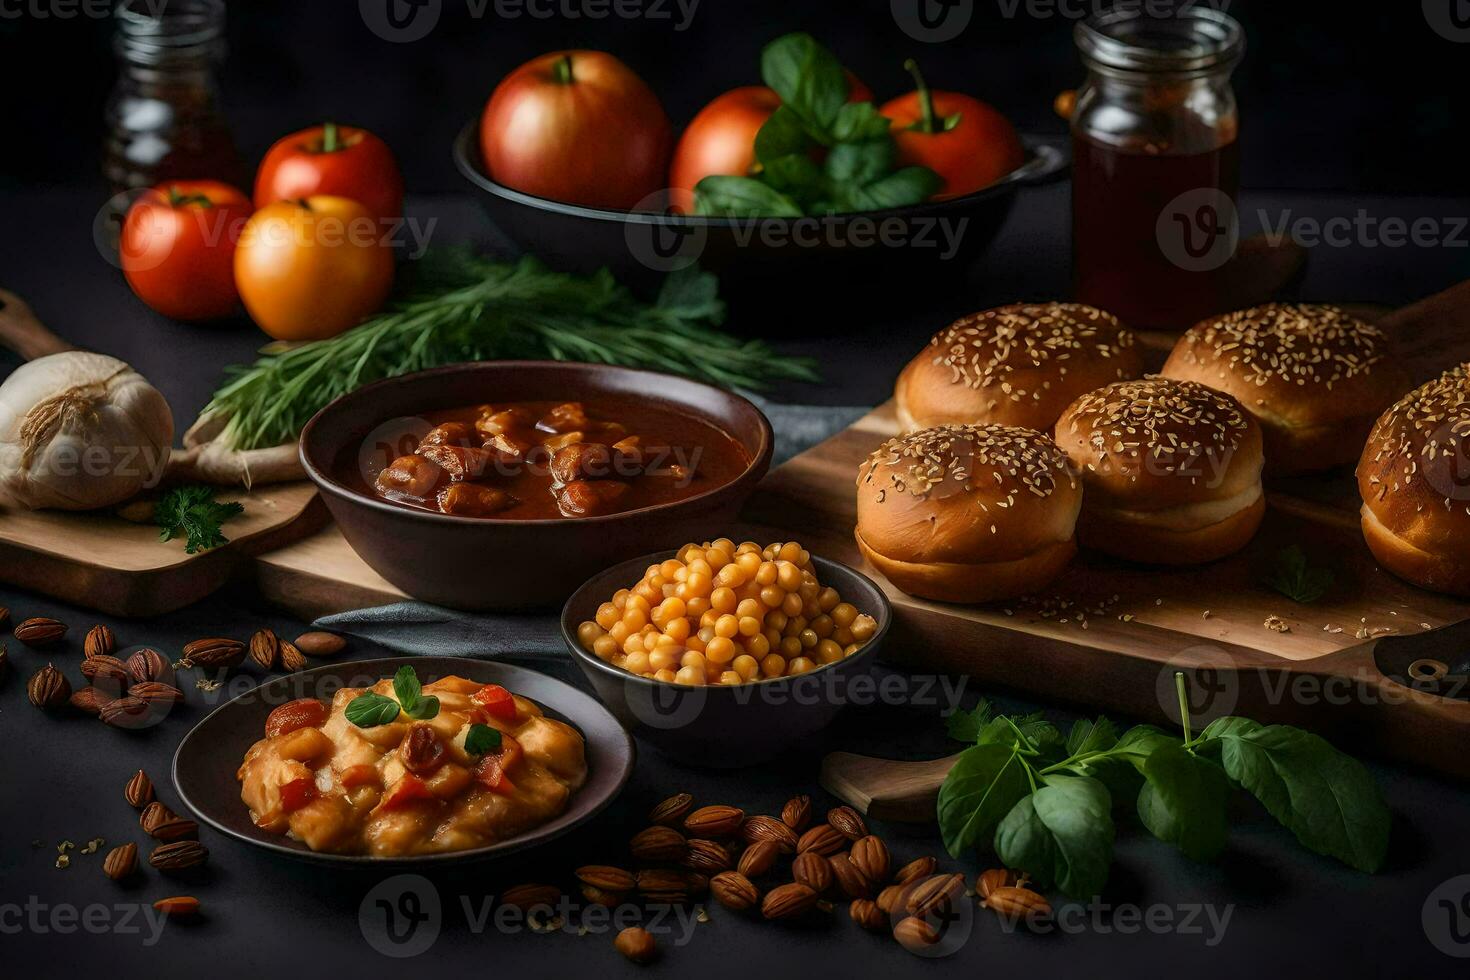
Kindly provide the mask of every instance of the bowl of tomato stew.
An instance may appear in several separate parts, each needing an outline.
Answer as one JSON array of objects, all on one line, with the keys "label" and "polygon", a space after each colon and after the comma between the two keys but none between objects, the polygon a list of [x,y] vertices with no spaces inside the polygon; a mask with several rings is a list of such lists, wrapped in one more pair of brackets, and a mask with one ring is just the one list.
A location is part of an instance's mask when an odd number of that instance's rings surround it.
[{"label": "bowl of tomato stew", "polygon": [[495,361],[448,366],[376,382],[342,396],[320,411],[302,431],[301,460],[350,546],[375,572],[412,597],[458,609],[509,611],[555,608],[577,584],[595,572],[655,546],[675,547],[706,527],[730,522],[769,466],[774,442],[769,422],[754,404],[736,394],[678,376],[612,366],[538,361]]}]

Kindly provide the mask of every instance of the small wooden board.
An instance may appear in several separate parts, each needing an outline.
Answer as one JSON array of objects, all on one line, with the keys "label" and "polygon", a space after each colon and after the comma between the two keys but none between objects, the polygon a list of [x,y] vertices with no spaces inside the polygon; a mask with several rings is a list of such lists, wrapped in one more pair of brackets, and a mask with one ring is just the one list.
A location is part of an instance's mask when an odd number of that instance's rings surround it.
[{"label": "small wooden board", "polygon": [[226,524],[227,545],[201,554],[188,555],[181,540],[162,542],[156,525],[129,522],[109,513],[0,510],[0,580],[112,615],[128,617],[146,617],[170,612],[203,598],[224,584],[250,556],[277,548],[311,533],[326,523],[327,515],[311,483],[298,482],[261,488],[253,492],[222,492],[217,499],[243,503],[244,513]]}]

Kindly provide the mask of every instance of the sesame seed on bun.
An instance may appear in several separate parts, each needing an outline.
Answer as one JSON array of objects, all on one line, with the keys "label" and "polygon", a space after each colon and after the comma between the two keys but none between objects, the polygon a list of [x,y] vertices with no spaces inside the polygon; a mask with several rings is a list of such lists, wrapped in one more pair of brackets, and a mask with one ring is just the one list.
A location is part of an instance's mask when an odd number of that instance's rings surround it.
[{"label": "sesame seed on bun", "polygon": [[1470,596],[1470,366],[1467,362],[1405,395],[1379,418],[1368,439],[1355,473],[1363,503],[1360,514],[1365,541],[1381,565],[1401,578],[1430,590]]},{"label": "sesame seed on bun", "polygon": [[1262,443],[1259,424],[1233,397],[1196,382],[1152,377],[1116,383],[1082,396],[1063,413],[1056,426],[1056,442],[1080,469],[1087,492],[1079,531],[1083,545],[1127,559],[1164,564],[1194,564],[1213,560],[1242,548],[1254,534],[1265,511],[1261,485]]},{"label": "sesame seed on bun", "polygon": [[1065,407],[1080,395],[1108,383],[1140,376],[1144,366],[1133,335],[1113,315],[1079,303],[1013,304],[965,316],[941,331],[903,370],[894,389],[899,422],[906,430],[944,424],[989,423],[1024,426],[1047,432]]},{"label": "sesame seed on bun", "polygon": [[1257,418],[1263,428],[1267,475],[1290,475],[1352,464],[1374,420],[1408,385],[1392,359],[1387,337],[1376,327],[1333,306],[1271,303],[1205,320],[1182,335],[1161,372],[1166,377],[1199,382],[1232,395]]},{"label": "sesame seed on bun", "polygon": [[857,484],[857,542],[865,557],[899,589],[917,596],[950,602],[980,602],[1019,596],[1043,587],[1063,569],[1075,552],[1075,525],[1082,498],[1082,485],[1066,457],[1047,434],[1021,427],[978,424],[937,426],[889,439],[860,466]]}]

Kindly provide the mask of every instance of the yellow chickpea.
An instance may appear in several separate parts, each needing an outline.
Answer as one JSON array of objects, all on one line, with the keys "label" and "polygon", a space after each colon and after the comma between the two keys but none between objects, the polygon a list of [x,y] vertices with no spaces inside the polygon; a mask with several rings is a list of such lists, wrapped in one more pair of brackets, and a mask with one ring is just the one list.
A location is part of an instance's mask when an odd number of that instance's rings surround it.
[{"label": "yellow chickpea", "polygon": [[781,604],[782,611],[789,616],[799,616],[803,611],[804,607],[804,603],[800,595],[796,593],[789,593],[784,598]]},{"label": "yellow chickpea", "polygon": [[627,589],[620,589],[615,592],[611,601],[614,606],[619,610],[623,609],[631,592]]},{"label": "yellow chickpea", "polygon": [[620,620],[608,629],[607,635],[621,648],[622,643],[631,635],[635,632],[627,624]]},{"label": "yellow chickpea", "polygon": [[851,629],[856,642],[866,642],[876,633],[877,625],[876,620],[872,617],[865,614],[857,616],[854,620]]},{"label": "yellow chickpea", "polygon": [[668,559],[658,565],[650,567],[649,575],[657,574],[666,579],[673,579],[684,567],[683,563],[676,559]]},{"label": "yellow chickpea", "polygon": [[824,665],[836,662],[844,658],[843,648],[832,639],[822,639],[816,646],[816,659]]},{"label": "yellow chickpea", "polygon": [[676,678],[676,674],[674,670],[668,668],[657,670],[653,675],[653,679],[665,683],[670,683],[674,682]]},{"label": "yellow chickpea", "polygon": [[605,630],[610,628],[620,617],[620,608],[611,602],[600,604],[595,615],[595,622]]},{"label": "yellow chickpea", "polygon": [[780,655],[772,653],[768,655],[760,661],[760,673],[767,678],[779,677],[784,674],[786,667],[786,659]]},{"label": "yellow chickpea", "polygon": [[590,649],[593,642],[600,636],[605,634],[605,628],[593,621],[585,621],[579,624],[577,632],[579,644],[585,649]]},{"label": "yellow chickpea", "polygon": [[700,638],[698,634],[690,635],[683,644],[689,649],[704,652],[706,647],[705,641]]},{"label": "yellow chickpea", "polygon": [[647,649],[645,645],[642,633],[636,633],[628,636],[620,647],[624,653],[630,653],[640,651]]},{"label": "yellow chickpea", "polygon": [[763,604],[772,609],[781,608],[787,595],[777,586],[771,585],[762,588],[760,594],[760,599]]},{"label": "yellow chickpea", "polygon": [[744,682],[744,678],[735,670],[725,670],[719,676],[719,683],[722,685],[737,685]]},{"label": "yellow chickpea", "polygon": [[722,537],[711,542],[709,547],[723,551],[727,554],[733,555],[737,550],[736,544],[730,538]]},{"label": "yellow chickpea", "polygon": [[777,576],[776,583],[782,588],[789,592],[800,590],[803,581],[800,569],[788,561],[778,561],[776,565],[777,569]]},{"label": "yellow chickpea", "polygon": [[779,557],[784,560],[800,565],[805,564],[809,557],[798,542],[792,541],[783,544],[780,549],[779,553]]},{"label": "yellow chickpea", "polygon": [[808,672],[814,669],[816,665],[810,658],[803,656],[794,658],[790,661],[787,667],[787,676],[802,674]]},{"label": "yellow chickpea", "polygon": [[685,616],[693,619],[697,619],[710,609],[710,600],[706,597],[700,596],[696,596],[686,600],[686,609]]},{"label": "yellow chickpea", "polygon": [[755,636],[760,634],[762,625],[761,620],[752,616],[741,616],[736,618],[737,628],[737,632],[741,635],[747,637]]},{"label": "yellow chickpea", "polygon": [[802,631],[806,629],[807,623],[805,618],[801,616],[797,616],[788,620],[787,625],[783,631],[783,636],[799,636]]},{"label": "yellow chickpea", "polygon": [[820,639],[814,631],[810,629],[803,629],[798,635],[799,642],[803,648],[808,650],[816,648],[820,641]]},{"label": "yellow chickpea", "polygon": [[797,637],[791,636],[782,638],[780,646],[780,651],[782,655],[788,658],[792,658],[798,656],[802,653],[803,648],[800,641]]},{"label": "yellow chickpea", "polygon": [[701,628],[708,627],[712,629],[721,616],[712,609],[707,609],[699,616],[699,624]]},{"label": "yellow chickpea", "polygon": [[847,646],[843,651],[844,657],[850,656],[856,653],[861,647],[855,643]]},{"label": "yellow chickpea", "polygon": [[639,631],[649,622],[648,615],[643,609],[637,608],[631,606],[624,610],[622,621],[631,631]]},{"label": "yellow chickpea", "polygon": [[639,652],[628,655],[622,664],[623,668],[633,673],[642,674],[649,672],[650,668],[648,653]]},{"label": "yellow chickpea", "polygon": [[770,647],[779,647],[782,639],[782,634],[780,630],[767,626],[762,635]]},{"label": "yellow chickpea", "polygon": [[702,576],[707,579],[712,578],[714,572],[709,563],[702,556],[696,558],[687,564],[690,579],[697,575]]},{"label": "yellow chickpea", "polygon": [[757,658],[749,655],[739,655],[731,664],[732,669],[744,680],[752,680],[760,674],[760,663]]},{"label": "yellow chickpea", "polygon": [[667,669],[672,670],[681,665],[681,656],[677,650],[672,648],[659,648],[647,653],[648,665],[656,672]]},{"label": "yellow chickpea", "polygon": [[686,642],[691,632],[691,626],[689,620],[684,618],[679,618],[669,622],[664,628],[664,635],[679,643]]},{"label": "yellow chickpea", "polygon": [[841,600],[839,595],[835,589],[828,587],[823,589],[819,592],[818,599],[819,606],[824,613],[829,613],[838,605]]},{"label": "yellow chickpea", "polygon": [[689,592],[694,596],[707,598],[712,590],[712,579],[708,572],[691,571],[685,584]]},{"label": "yellow chickpea", "polygon": [[857,609],[849,603],[840,602],[831,610],[830,614],[835,624],[839,627],[851,627],[858,614]]},{"label": "yellow chickpea", "polygon": [[760,545],[754,541],[746,540],[736,547],[736,554],[755,553],[759,553],[761,549]]},{"label": "yellow chickpea", "polygon": [[737,635],[739,631],[739,620],[735,615],[727,613],[716,618],[713,623],[716,636],[720,637],[731,638]]},{"label": "yellow chickpea", "polygon": [[833,631],[832,637],[836,642],[845,647],[855,642],[855,639],[850,628],[840,627]]},{"label": "yellow chickpea", "polygon": [[730,552],[724,549],[716,547],[712,547],[705,552],[705,559],[713,571],[717,572],[727,566],[732,560]]},{"label": "yellow chickpea", "polygon": [[754,578],[757,574],[762,564],[762,560],[758,551],[752,550],[739,554],[734,563],[745,575],[747,580]]},{"label": "yellow chickpea", "polygon": [[604,661],[612,660],[619,651],[619,644],[609,635],[605,634],[595,640],[592,647],[593,653]]},{"label": "yellow chickpea", "polygon": [[733,613],[738,605],[737,597],[732,588],[721,586],[713,590],[710,597],[710,607],[722,614]]},{"label": "yellow chickpea", "polygon": [[743,645],[745,650],[750,654],[758,658],[763,657],[770,652],[772,644],[764,634],[758,634],[745,639]]},{"label": "yellow chickpea", "polygon": [[739,564],[733,562],[729,562],[720,567],[715,577],[715,581],[718,586],[729,588],[735,588],[745,584],[749,576]]},{"label": "yellow chickpea", "polygon": [[829,638],[835,630],[835,625],[829,616],[824,613],[819,613],[815,616],[810,618],[809,623],[809,627],[817,634],[819,638]]},{"label": "yellow chickpea", "polygon": [[679,660],[681,667],[698,667],[702,672],[706,670],[706,660],[705,655],[695,651],[685,651]]},{"label": "yellow chickpea", "polygon": [[761,563],[754,577],[755,581],[762,586],[769,586],[775,584],[778,579],[778,570],[774,562],[766,561]]},{"label": "yellow chickpea", "polygon": [[722,636],[717,636],[708,642],[705,648],[704,655],[711,662],[717,664],[723,664],[731,662],[736,654],[736,647],[732,639]]}]

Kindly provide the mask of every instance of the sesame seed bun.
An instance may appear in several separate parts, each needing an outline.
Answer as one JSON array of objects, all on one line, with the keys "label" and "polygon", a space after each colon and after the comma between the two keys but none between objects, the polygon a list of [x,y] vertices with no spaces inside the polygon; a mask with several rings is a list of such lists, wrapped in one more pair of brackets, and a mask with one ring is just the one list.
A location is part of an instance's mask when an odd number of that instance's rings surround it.
[{"label": "sesame seed bun", "polygon": [[1077,396],[1111,382],[1139,377],[1144,367],[1133,336],[1113,315],[1079,303],[1011,304],[967,316],[946,327],[905,367],[896,384],[895,401],[900,423],[906,430],[945,424],[988,423],[1022,426],[1048,432],[1060,414]]},{"label": "sesame seed bun", "polygon": [[1269,303],[1200,322],[1181,336],[1162,371],[1163,376],[1202,383],[1232,395],[1259,421],[1263,429],[1267,474],[1286,475],[1318,471],[1351,464],[1378,415],[1404,390],[1408,383],[1393,361],[1386,336],[1376,327],[1333,306]]},{"label": "sesame seed bun", "polygon": [[1370,435],[1355,473],[1362,498],[1361,520],[1365,541],[1381,565],[1396,575],[1423,588],[1459,595],[1470,595],[1470,364],[1462,364],[1404,396],[1379,418]]},{"label": "sesame seed bun", "polygon": [[898,588],[916,596],[950,602],[980,602],[1015,597],[1042,588],[1063,569],[1075,552],[1075,526],[1082,499],[1082,485],[1071,465],[1049,436],[1031,429],[994,425],[950,425],[921,430],[888,440],[860,467],[857,484],[857,542],[865,557]]},{"label": "sesame seed bun", "polygon": [[1263,462],[1261,428],[1233,397],[1198,383],[1153,377],[1116,383],[1082,396],[1065,411],[1055,427],[1056,442],[1079,468],[1087,491],[1078,535],[1085,546],[1132,560],[1163,564],[1194,564],[1215,560],[1242,548],[1255,532],[1265,511],[1260,476]]}]

